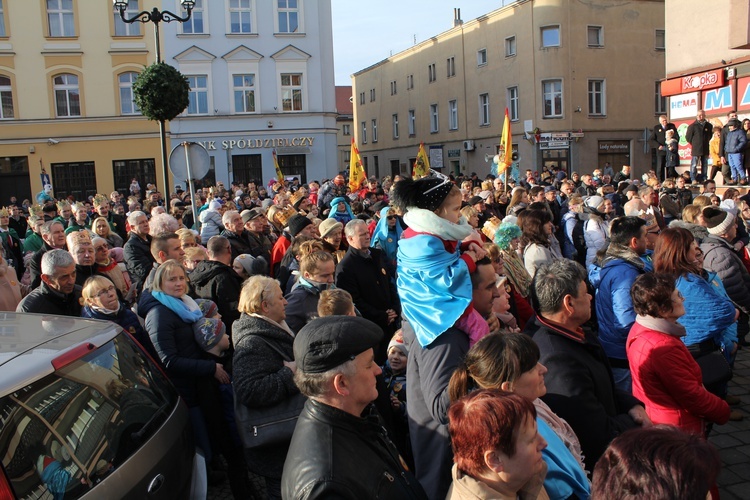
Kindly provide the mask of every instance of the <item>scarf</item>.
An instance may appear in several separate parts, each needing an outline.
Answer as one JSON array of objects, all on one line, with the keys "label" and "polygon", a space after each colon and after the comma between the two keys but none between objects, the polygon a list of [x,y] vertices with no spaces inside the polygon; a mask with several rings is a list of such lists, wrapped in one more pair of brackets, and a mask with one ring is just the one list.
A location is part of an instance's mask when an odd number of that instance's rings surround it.
[{"label": "scarf", "polygon": [[503,266],[504,274],[511,282],[515,290],[523,297],[528,297],[532,279],[525,267],[522,260],[516,251],[511,249],[507,250],[501,250],[501,254],[503,258]]},{"label": "scarf", "polygon": [[656,331],[679,338],[687,335],[685,327],[678,323],[669,321],[663,318],[649,316],[637,315],[636,320],[637,323],[651,330]]},{"label": "scarf", "polygon": [[108,309],[101,307],[94,306],[90,306],[92,310],[100,314],[102,314],[110,316],[116,316],[119,312],[121,308],[121,306],[119,302],[118,301],[118,305],[117,309],[113,310]]},{"label": "scarf", "polygon": [[585,471],[584,458],[579,440],[572,428],[568,423],[553,412],[545,402],[538,398],[533,401],[538,415],[558,436],[576,459],[583,470]]},{"label": "scarf", "polygon": [[444,240],[453,241],[461,241],[472,234],[473,229],[468,223],[465,217],[461,216],[458,223],[455,224],[441,217],[429,210],[410,207],[403,218],[408,227],[417,232],[435,235]]},{"label": "scarf", "polygon": [[179,316],[184,323],[194,323],[203,317],[203,314],[198,305],[194,300],[187,295],[184,295],[179,299],[159,291],[153,291],[152,296],[163,305]]}]

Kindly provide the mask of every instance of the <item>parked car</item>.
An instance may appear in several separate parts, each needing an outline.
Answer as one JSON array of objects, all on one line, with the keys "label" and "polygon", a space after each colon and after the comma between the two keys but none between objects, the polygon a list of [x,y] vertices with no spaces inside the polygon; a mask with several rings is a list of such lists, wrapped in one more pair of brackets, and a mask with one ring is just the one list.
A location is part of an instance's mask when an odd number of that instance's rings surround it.
[{"label": "parked car", "polygon": [[35,314],[0,313],[0,498],[47,499],[109,499],[122,498],[143,499],[206,498],[205,462],[195,446],[187,408],[165,375],[131,336],[112,322]]}]

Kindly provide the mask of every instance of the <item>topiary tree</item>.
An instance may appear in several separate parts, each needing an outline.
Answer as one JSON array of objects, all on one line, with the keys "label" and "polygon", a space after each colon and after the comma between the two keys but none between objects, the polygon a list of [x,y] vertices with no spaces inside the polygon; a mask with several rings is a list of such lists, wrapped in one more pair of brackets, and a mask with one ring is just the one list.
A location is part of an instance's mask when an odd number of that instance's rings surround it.
[{"label": "topiary tree", "polygon": [[171,120],[183,112],[189,103],[189,94],[190,88],[187,78],[172,66],[164,62],[159,62],[148,66],[137,78],[133,84],[134,101],[140,109],[143,115],[152,120],[163,122]]}]

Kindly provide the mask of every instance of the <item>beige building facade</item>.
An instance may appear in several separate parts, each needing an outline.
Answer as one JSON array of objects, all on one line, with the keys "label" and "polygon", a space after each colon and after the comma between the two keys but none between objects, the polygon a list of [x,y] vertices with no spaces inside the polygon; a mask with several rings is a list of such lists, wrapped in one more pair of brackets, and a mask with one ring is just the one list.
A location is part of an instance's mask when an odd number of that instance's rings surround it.
[{"label": "beige building facade", "polygon": [[357,141],[369,175],[409,174],[420,142],[428,149],[433,167],[442,167],[443,173],[487,175],[497,152],[506,106],[510,115],[514,149],[518,152],[520,170],[557,165],[568,171],[590,172],[610,161],[615,170],[629,163],[637,175],[651,168],[652,158],[645,132],[657,122],[658,115],[665,112],[665,101],[659,94],[659,83],[664,77],[664,0],[570,2],[566,0],[521,0],[465,23],[456,15],[454,27],[353,75],[354,125]]},{"label": "beige building facade", "polygon": [[[157,124],[142,117],[132,101],[132,81],[143,68],[155,61],[153,24],[124,25],[115,14],[111,1],[71,0],[73,2],[36,0],[21,1],[1,0],[0,5],[0,137],[0,205],[7,205],[10,195],[28,199],[42,190],[42,171],[50,177],[56,199],[71,195],[80,200],[98,192],[109,193],[116,188],[125,194],[133,177],[137,177],[145,189],[145,181],[160,184],[160,151]],[[130,15],[162,5],[157,0],[130,0]],[[170,29],[170,25],[164,24],[161,30]]]}]

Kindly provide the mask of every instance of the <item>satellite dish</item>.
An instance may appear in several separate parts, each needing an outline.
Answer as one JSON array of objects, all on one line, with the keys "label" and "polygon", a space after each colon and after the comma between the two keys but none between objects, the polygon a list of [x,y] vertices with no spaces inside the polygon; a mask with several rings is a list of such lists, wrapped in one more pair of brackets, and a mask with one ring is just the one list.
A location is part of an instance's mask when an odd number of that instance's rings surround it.
[{"label": "satellite dish", "polygon": [[176,146],[170,154],[169,161],[169,168],[175,178],[179,180],[201,180],[208,174],[210,165],[210,158],[208,152],[201,144],[194,142],[185,142]]}]

